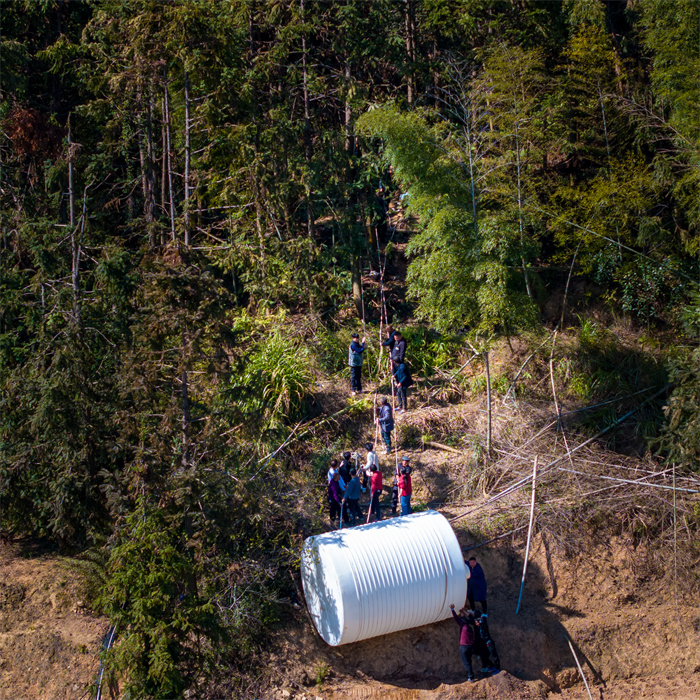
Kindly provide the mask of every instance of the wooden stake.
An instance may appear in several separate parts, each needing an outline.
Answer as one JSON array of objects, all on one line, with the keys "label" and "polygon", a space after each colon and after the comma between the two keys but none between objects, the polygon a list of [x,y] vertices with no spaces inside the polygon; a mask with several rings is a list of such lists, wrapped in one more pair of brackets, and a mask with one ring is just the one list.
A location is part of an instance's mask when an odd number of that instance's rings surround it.
[{"label": "wooden stake", "polygon": [[528,562],[531,539],[534,520],[536,489],[536,480],[538,464],[538,456],[536,456],[534,460],[532,482],[532,493],[531,508],[526,549],[520,590],[516,612],[516,616],[519,612],[523,591]]}]

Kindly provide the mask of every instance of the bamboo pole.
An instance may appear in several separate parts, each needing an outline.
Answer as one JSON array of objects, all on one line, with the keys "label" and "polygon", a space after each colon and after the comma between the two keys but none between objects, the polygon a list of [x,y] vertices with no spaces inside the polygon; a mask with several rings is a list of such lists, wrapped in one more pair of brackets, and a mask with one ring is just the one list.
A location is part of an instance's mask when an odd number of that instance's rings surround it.
[{"label": "bamboo pole", "polygon": [[[669,383],[643,402],[636,408],[630,411],[600,431],[595,435],[582,443],[573,448],[565,454],[551,461],[542,469],[542,473],[551,470],[561,462],[569,458],[571,455],[597,440],[604,435],[636,413],[644,406],[668,390],[672,385]],[[489,498],[484,502],[469,510],[450,519],[450,523],[454,522],[486,506],[491,504],[521,488],[531,481],[531,477],[527,476],[522,478],[499,493]]]},{"label": "bamboo pole", "polygon": [[534,519],[536,492],[536,482],[538,463],[538,456],[535,456],[533,468],[532,483],[532,495],[530,517],[528,531],[526,550],[521,581],[520,591],[515,615],[519,613],[522,597],[527,569]]},{"label": "bamboo pole", "polygon": [[491,388],[489,360],[489,354],[487,350],[482,354],[484,355],[487,384],[488,421],[487,432],[487,454],[490,455],[492,450],[492,411]]},{"label": "bamboo pole", "polygon": [[589,700],[593,700],[589,685],[583,671],[577,656],[570,638],[566,634],[565,636],[567,641],[570,649],[575,661],[580,675],[585,685],[589,698]]}]

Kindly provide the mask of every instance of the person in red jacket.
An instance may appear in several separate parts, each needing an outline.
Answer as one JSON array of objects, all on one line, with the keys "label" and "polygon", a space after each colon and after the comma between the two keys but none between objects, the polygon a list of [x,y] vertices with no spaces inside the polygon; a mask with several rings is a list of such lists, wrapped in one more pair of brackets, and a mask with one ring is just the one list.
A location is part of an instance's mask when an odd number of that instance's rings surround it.
[{"label": "person in red jacket", "polygon": [[371,474],[370,481],[371,502],[370,507],[370,513],[374,513],[376,521],[381,521],[381,509],[379,500],[383,487],[382,474],[374,463],[370,469]]},{"label": "person in red jacket", "polygon": [[459,651],[462,662],[467,673],[467,680],[472,682],[476,681],[471,663],[472,657],[476,651],[476,640],[473,617],[471,612],[463,608],[456,614],[454,604],[450,604],[450,608],[454,619],[460,627],[460,632]]},{"label": "person in red jacket", "polygon": [[411,500],[412,490],[411,469],[408,456],[402,456],[402,464],[398,481],[398,491],[401,507],[401,516],[411,514]]}]

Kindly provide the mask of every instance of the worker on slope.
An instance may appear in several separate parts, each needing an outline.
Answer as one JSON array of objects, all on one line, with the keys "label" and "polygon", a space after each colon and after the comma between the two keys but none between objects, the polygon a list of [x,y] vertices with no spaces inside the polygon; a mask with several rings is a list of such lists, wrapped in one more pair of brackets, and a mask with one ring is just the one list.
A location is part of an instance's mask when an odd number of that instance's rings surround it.
[{"label": "worker on slope", "polygon": [[398,494],[400,499],[401,509],[401,515],[408,515],[412,513],[411,504],[412,486],[411,473],[412,471],[409,465],[409,456],[402,456],[402,464],[398,481]]},{"label": "worker on slope", "polygon": [[367,452],[365,467],[363,471],[362,488],[363,493],[366,491],[371,472],[370,472],[372,465],[376,465],[379,469],[379,461],[373,444],[368,441],[365,445]]},{"label": "worker on slope", "polygon": [[487,604],[486,600],[487,588],[487,584],[483,570],[481,566],[477,561],[475,556],[471,556],[467,563],[470,569],[470,577],[468,583],[468,598],[470,609],[475,611],[475,602],[479,602],[483,613],[487,613]]},{"label": "worker on slope", "polygon": [[474,619],[476,630],[476,644],[477,650],[483,662],[488,659],[486,665],[482,665],[481,673],[486,673],[497,674],[501,669],[500,660],[495,642],[491,636],[488,625],[488,621],[486,613],[480,614],[477,611],[474,615]]},{"label": "worker on slope", "polygon": [[376,419],[379,425],[386,449],[386,454],[389,454],[391,449],[391,433],[394,428],[393,412],[391,406],[389,405],[387,397],[382,397],[380,406],[378,410]]},{"label": "worker on slope", "polygon": [[412,385],[413,381],[410,372],[406,363],[402,360],[397,365],[393,367],[392,373],[396,388],[396,394],[398,402],[397,412],[407,410],[407,389]]},{"label": "worker on slope", "polygon": [[342,480],[346,485],[350,480],[350,470],[352,466],[351,457],[351,452],[346,451],[342,455],[343,458],[340,463],[338,467],[338,471],[340,474]]},{"label": "worker on slope", "polygon": [[360,480],[355,468],[353,466],[350,470],[350,480],[343,497],[342,504],[345,508],[344,512],[346,513],[351,525],[354,526],[357,519],[362,520],[362,513],[359,504],[360,492],[361,494]]},{"label": "worker on slope", "polygon": [[[477,653],[476,646],[476,639],[473,618],[470,612],[464,608],[460,609],[459,614],[455,612],[455,608],[454,604],[450,604],[451,613],[454,619],[460,627],[459,652],[462,663],[467,673],[467,680],[473,683],[476,679],[472,667],[472,656]],[[485,665],[482,658],[482,666]]]},{"label": "worker on slope", "polygon": [[395,369],[399,364],[404,363],[407,346],[407,342],[399,331],[394,331],[394,344],[391,350],[391,355],[392,365]]},{"label": "worker on slope", "polygon": [[387,334],[387,338],[381,345],[382,347],[386,347],[391,356],[395,343],[395,336],[396,332],[391,325],[388,325],[386,330]]},{"label": "worker on slope", "polygon": [[330,461],[329,468],[327,474],[327,480],[329,485],[337,473],[340,477],[339,482],[341,490],[344,491],[346,487],[346,483],[340,475],[338,467],[338,462],[335,458]]},{"label": "worker on slope", "polygon": [[328,498],[330,522],[331,528],[335,528],[335,520],[340,516],[343,497],[343,490],[340,485],[340,474],[336,472],[332,478],[328,485]]},{"label": "worker on slope", "polygon": [[353,397],[358,393],[362,393],[362,388],[361,379],[363,360],[363,354],[366,348],[366,339],[362,338],[362,343],[359,342],[359,333],[352,333],[352,340],[348,349],[348,363],[350,367],[351,377],[351,389]]},{"label": "worker on slope", "polygon": [[381,511],[380,498],[383,487],[382,473],[375,464],[371,468],[370,489],[371,493],[370,510],[370,516],[374,513],[376,522],[381,520]]}]

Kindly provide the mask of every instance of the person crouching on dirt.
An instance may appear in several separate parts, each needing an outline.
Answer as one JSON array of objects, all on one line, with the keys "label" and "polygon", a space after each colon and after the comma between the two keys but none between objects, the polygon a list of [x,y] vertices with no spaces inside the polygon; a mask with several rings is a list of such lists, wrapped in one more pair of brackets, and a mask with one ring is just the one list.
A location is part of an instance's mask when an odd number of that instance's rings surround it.
[{"label": "person crouching on dirt", "polygon": [[377,418],[386,449],[386,454],[389,454],[391,449],[391,433],[394,428],[393,412],[391,406],[389,405],[387,397],[382,397],[380,406],[377,414]]},{"label": "person crouching on dirt", "polygon": [[340,474],[336,472],[332,478],[328,485],[328,497],[330,520],[331,527],[335,527],[335,519],[340,515],[343,496],[343,491],[340,485]]},{"label": "person crouching on dirt", "polygon": [[476,628],[476,643],[477,649],[482,661],[488,659],[487,665],[482,667],[482,673],[486,673],[497,674],[501,669],[500,660],[496,646],[488,627],[487,615],[476,612],[474,615],[474,620]]},{"label": "person crouching on dirt", "polygon": [[351,389],[353,397],[357,393],[362,393],[361,374],[362,374],[363,354],[366,348],[365,338],[362,339],[362,343],[360,345],[358,333],[352,333],[352,340],[348,349],[348,362],[350,367],[351,377]]},{"label": "person crouching on dirt", "polygon": [[370,488],[371,492],[370,513],[374,513],[376,522],[381,520],[381,513],[380,498],[383,486],[382,473],[375,464],[371,468]]},{"label": "person crouching on dirt", "polygon": [[413,383],[409,370],[405,362],[401,361],[398,365],[395,366],[392,373],[393,375],[396,388],[396,394],[398,402],[398,406],[397,411],[403,411],[407,410],[407,390]]},{"label": "person crouching on dirt", "polygon": [[472,658],[476,650],[475,644],[476,640],[473,624],[473,619],[468,611],[463,607],[459,612],[459,614],[455,612],[455,608],[454,604],[450,604],[452,615],[460,628],[459,652],[462,663],[467,673],[467,680],[472,682],[476,681],[472,667]]},{"label": "person crouching on dirt", "polygon": [[344,512],[349,520],[350,524],[354,526],[358,517],[362,522],[362,513],[359,504],[360,492],[361,494],[360,480],[354,467],[349,470],[350,480],[344,494],[341,505],[345,506]]},{"label": "person crouching on dirt", "polygon": [[401,515],[408,515],[412,513],[411,504],[412,487],[411,472],[411,468],[409,465],[409,456],[402,456],[402,464],[398,481],[399,496],[401,505]]}]

